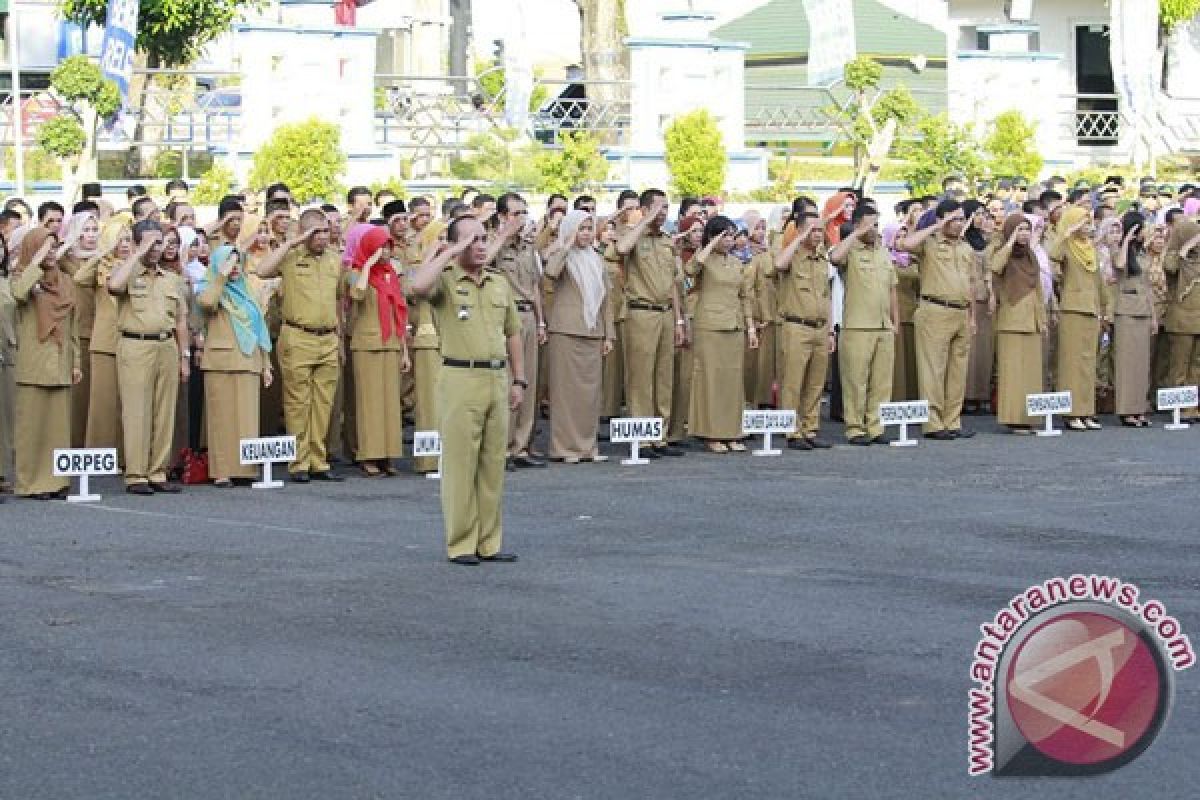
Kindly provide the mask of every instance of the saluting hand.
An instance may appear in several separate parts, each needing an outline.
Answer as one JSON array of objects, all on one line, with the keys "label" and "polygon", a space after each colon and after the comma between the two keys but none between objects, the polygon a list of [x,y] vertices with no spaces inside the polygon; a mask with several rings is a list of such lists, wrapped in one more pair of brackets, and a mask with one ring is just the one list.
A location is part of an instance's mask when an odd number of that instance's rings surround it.
[{"label": "saluting hand", "polygon": [[82,372],[80,368],[72,368],[71,373],[71,381],[72,385],[77,385],[81,383],[82,379]]},{"label": "saluting hand", "polygon": [[520,406],[524,398],[524,389],[520,386],[514,383],[510,388],[509,404],[511,411],[516,411]]}]

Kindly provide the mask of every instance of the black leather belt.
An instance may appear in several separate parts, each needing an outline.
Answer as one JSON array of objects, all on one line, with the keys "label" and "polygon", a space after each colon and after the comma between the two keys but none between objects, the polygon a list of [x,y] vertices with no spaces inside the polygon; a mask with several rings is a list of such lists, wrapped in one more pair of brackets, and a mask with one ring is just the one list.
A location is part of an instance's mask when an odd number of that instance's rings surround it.
[{"label": "black leather belt", "polygon": [[781,315],[784,320],[791,323],[803,325],[811,328],[818,329],[825,327],[828,321],[821,319],[816,319],[804,318],[786,314]]},{"label": "black leather belt", "polygon": [[159,342],[168,340],[174,336],[174,332],[166,332],[151,334],[145,334],[123,331],[121,333],[122,337],[135,340],[146,341],[155,341]]},{"label": "black leather belt", "polygon": [[337,332],[336,327],[326,328],[313,328],[290,321],[285,320],[284,324],[312,335],[322,336],[332,334]]},{"label": "black leather belt", "polygon": [[639,301],[630,301],[628,304],[628,308],[636,310],[662,312],[671,311],[671,305],[659,305],[641,302]]},{"label": "black leather belt", "polygon": [[479,360],[466,360],[450,358],[443,358],[443,365],[448,367],[459,368],[494,369],[502,369],[506,367],[507,363],[505,359]]},{"label": "black leather belt", "polygon": [[1127,289],[1121,290],[1122,294],[1131,295],[1137,295],[1139,290],[1133,289]]},{"label": "black leather belt", "polygon": [[921,300],[940,306],[957,310],[967,310],[968,306],[964,304],[957,304],[953,303],[929,296],[921,295]]},{"label": "black leather belt", "polygon": [[536,309],[532,302],[524,301],[516,301],[516,307],[519,312],[532,312]]}]

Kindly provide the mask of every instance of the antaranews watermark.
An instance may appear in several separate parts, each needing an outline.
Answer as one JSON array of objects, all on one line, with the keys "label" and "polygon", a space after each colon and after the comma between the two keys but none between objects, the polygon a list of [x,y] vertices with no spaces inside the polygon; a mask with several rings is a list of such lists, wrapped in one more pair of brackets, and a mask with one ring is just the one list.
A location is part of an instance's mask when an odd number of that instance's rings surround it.
[{"label": "antaranews watermark", "polygon": [[1196,662],[1192,645],[1179,623],[1158,600],[1141,601],[1138,586],[1110,576],[1078,575],[1051,578],[1016,595],[990,622],[980,626],[982,635],[972,657],[968,710],[970,775],[1010,776],[1089,775],[1111,771],[1132,761],[1148,748],[1164,725],[1174,696],[1173,672],[1189,668]]}]

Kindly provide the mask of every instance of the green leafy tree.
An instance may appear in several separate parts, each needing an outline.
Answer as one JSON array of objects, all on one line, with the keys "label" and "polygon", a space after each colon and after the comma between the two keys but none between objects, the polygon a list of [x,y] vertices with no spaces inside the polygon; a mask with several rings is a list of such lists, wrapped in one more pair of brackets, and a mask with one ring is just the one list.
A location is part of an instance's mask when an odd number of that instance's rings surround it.
[{"label": "green leafy tree", "polygon": [[843,75],[845,85],[853,93],[844,104],[828,108],[827,112],[840,122],[853,147],[855,170],[860,181],[864,179],[869,165],[881,170],[887,156],[894,150],[896,142],[911,135],[924,113],[907,87],[900,86],[887,90],[880,90],[884,67],[868,56],[860,56],[845,65]]},{"label": "green leafy tree", "polygon": [[196,205],[218,205],[223,197],[233,192],[236,181],[236,177],[232,169],[221,163],[216,162],[203,174],[192,192],[191,199]]},{"label": "green leafy tree", "polygon": [[1194,18],[1200,11],[1200,0],[1159,0],[1159,19],[1161,27],[1169,32],[1179,25],[1187,22]]},{"label": "green leafy tree", "polygon": [[[35,182],[56,181],[61,179],[62,170],[60,160],[39,146],[35,146],[24,151],[24,172],[26,180]],[[15,176],[15,148],[7,147],[4,153],[4,163],[6,175],[10,177]]]},{"label": "green leafy tree", "polygon": [[[494,61],[484,61],[476,64],[475,71],[478,84],[486,102],[490,104],[495,104],[501,101],[504,93],[506,78],[505,69]],[[529,111],[539,111],[550,98],[550,90],[544,85],[538,82],[544,76],[544,72],[540,68],[534,67],[534,84],[530,95],[529,106]]]},{"label": "green leafy tree", "polygon": [[250,178],[251,185],[261,187],[276,182],[284,182],[290,187],[297,202],[302,203],[335,197],[341,194],[341,178],[345,171],[347,158],[341,147],[340,128],[335,124],[314,117],[302,122],[280,125],[273,133],[270,139],[255,153]]},{"label": "green leafy tree", "polygon": [[547,193],[571,194],[593,189],[601,184],[608,177],[608,163],[601,152],[596,137],[584,132],[564,132],[561,137],[562,150],[551,150],[541,153],[536,160],[541,176],[537,190]]},{"label": "green leafy tree", "polygon": [[1036,179],[1045,162],[1036,148],[1036,129],[1034,124],[1027,120],[1019,111],[1011,110],[1002,113],[992,120],[989,133],[983,143],[984,149],[989,155],[987,166],[992,175],[998,177],[1024,177],[1028,180]]},{"label": "green leafy tree", "polygon": [[675,119],[666,130],[665,137],[666,162],[671,176],[673,190],[679,194],[695,196],[719,193],[724,188],[728,162],[728,157],[717,122],[707,110],[696,110]]},{"label": "green leafy tree", "polygon": [[50,81],[52,93],[60,104],[60,113],[40,126],[37,135],[38,145],[46,152],[61,160],[65,197],[74,197],[75,185],[81,180],[90,180],[96,177],[96,136],[99,119],[112,116],[119,109],[119,90],[113,82],[104,78],[99,68],[85,56],[80,55],[65,59],[51,72]]},{"label": "green leafy tree", "polygon": [[537,148],[522,137],[518,130],[507,128],[499,128],[490,131],[473,135],[467,142],[466,155],[451,162],[450,169],[453,177],[467,181],[480,181],[498,189],[535,186],[542,180],[538,162],[539,154]]},{"label": "green leafy tree", "polygon": [[950,174],[962,175],[971,186],[983,171],[983,163],[978,151],[979,147],[970,126],[960,126],[950,121],[945,113],[924,118],[917,126],[917,139],[903,145],[900,151],[907,163],[900,173],[916,194],[935,194],[939,192],[942,178]]}]

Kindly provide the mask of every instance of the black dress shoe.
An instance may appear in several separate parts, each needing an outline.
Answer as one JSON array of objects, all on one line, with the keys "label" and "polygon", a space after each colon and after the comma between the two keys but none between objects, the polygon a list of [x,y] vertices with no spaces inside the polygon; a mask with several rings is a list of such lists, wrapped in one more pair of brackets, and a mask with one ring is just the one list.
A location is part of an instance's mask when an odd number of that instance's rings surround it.
[{"label": "black dress shoe", "polygon": [[807,442],[813,449],[829,449],[833,446],[828,442],[814,436],[815,437],[806,437]]},{"label": "black dress shoe", "polygon": [[871,446],[871,439],[865,435],[861,436],[852,437],[848,440],[850,444],[858,446]]},{"label": "black dress shoe", "polygon": [[149,485],[153,492],[169,494],[178,494],[182,492],[182,488],[175,484],[162,482],[150,482]]},{"label": "black dress shoe", "polygon": [[476,566],[481,563],[479,558],[474,555],[463,555],[454,557],[448,559],[449,563],[462,566]]},{"label": "black dress shoe", "polygon": [[924,434],[924,438],[940,441],[950,441],[956,438],[953,432],[948,430],[943,430],[941,431],[936,431]]},{"label": "black dress shoe", "polygon": [[518,558],[517,554],[508,552],[498,552],[490,556],[479,555],[477,560],[484,562],[507,563],[517,562]]},{"label": "black dress shoe", "polygon": [[546,462],[531,455],[518,455],[513,460],[515,466],[523,468],[541,468],[547,466]]},{"label": "black dress shoe", "polygon": [[789,439],[787,443],[788,449],[800,451],[811,451],[813,447],[812,443],[806,438],[801,437],[799,438]]},{"label": "black dress shoe", "polygon": [[505,470],[508,472],[515,472],[517,468],[514,462],[514,457],[507,457],[505,463]]},{"label": "black dress shoe", "polygon": [[656,448],[657,452],[661,455],[672,457],[681,457],[685,455],[684,450],[676,445],[669,444],[662,448]]},{"label": "black dress shoe", "polygon": [[885,445],[889,443],[889,440],[885,436],[881,434],[871,439],[872,444],[879,445]]},{"label": "black dress shoe", "polygon": [[136,484],[131,484],[126,487],[126,493],[145,496],[154,495],[154,490],[148,483],[134,483]]},{"label": "black dress shoe", "polygon": [[310,482],[310,475],[306,472],[296,472],[290,474],[290,482],[304,484]]},{"label": "black dress shoe", "polygon": [[639,456],[648,459],[658,459],[661,455],[657,448],[651,447],[639,448]]},{"label": "black dress shoe", "polygon": [[972,438],[976,435],[976,431],[964,428],[958,430],[952,431],[955,439],[967,439]]},{"label": "black dress shoe", "polygon": [[252,486],[254,482],[254,479],[240,477],[236,477],[232,479],[233,486],[241,488],[248,488]]},{"label": "black dress shoe", "polygon": [[334,474],[330,469],[325,471],[314,471],[310,472],[311,479],[316,481],[331,482],[342,482],[345,480],[342,476]]}]

